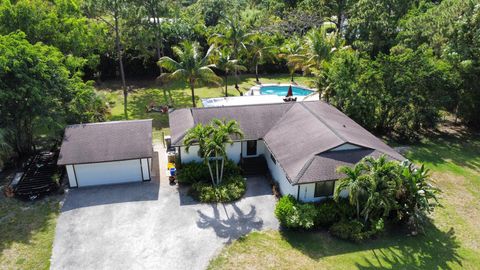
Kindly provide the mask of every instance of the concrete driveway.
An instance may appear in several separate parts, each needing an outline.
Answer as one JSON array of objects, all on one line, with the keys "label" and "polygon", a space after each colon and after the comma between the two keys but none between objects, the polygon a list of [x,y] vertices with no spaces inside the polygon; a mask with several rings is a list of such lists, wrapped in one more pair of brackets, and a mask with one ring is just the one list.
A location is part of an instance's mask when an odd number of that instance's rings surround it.
[{"label": "concrete driveway", "polygon": [[67,194],[57,225],[51,264],[51,269],[205,269],[209,262],[221,249],[224,245],[241,236],[255,230],[278,229],[278,222],[274,215],[275,199],[267,182],[263,177],[248,178],[247,195],[240,201],[229,204],[201,204],[194,201],[186,194],[186,190],[168,184],[165,180],[142,183],[75,189]]}]

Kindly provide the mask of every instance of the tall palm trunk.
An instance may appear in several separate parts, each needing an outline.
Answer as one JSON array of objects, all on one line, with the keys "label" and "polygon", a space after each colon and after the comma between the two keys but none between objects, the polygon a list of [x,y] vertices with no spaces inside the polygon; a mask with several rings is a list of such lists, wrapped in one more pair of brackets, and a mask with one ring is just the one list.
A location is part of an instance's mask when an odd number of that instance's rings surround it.
[{"label": "tall palm trunk", "polygon": [[228,97],[227,86],[228,88],[228,74],[226,70],[225,72],[225,76],[224,74],[225,82],[225,97]]},{"label": "tall palm trunk", "polygon": [[219,173],[218,154],[219,153],[215,152],[215,157],[216,173],[216,182],[218,186],[219,183],[219,176],[220,178]]},{"label": "tall palm trunk", "polygon": [[190,82],[191,93],[192,105],[194,107],[196,107],[195,96],[194,87],[194,83],[192,82]]},{"label": "tall palm trunk", "polygon": [[119,22],[117,11],[115,11],[114,18],[115,26],[114,24],[115,36],[115,41],[120,70],[120,73],[122,82],[122,86],[124,98],[124,111],[125,119],[128,119],[128,112],[127,110],[128,106],[127,102],[128,98],[128,91],[127,91],[125,75],[124,70],[122,55],[122,50],[120,42],[119,24],[118,20]]},{"label": "tall palm trunk", "polygon": [[225,162],[223,161],[225,161],[225,157],[222,157],[221,167],[220,174],[220,180],[219,182],[220,184],[223,180],[224,166]]},{"label": "tall palm trunk", "polygon": [[217,185],[215,183],[215,181],[212,169],[210,163],[209,159],[208,161],[208,156],[206,161],[209,171],[213,186]]},{"label": "tall palm trunk", "polygon": [[259,63],[255,64],[255,68],[256,82],[259,83],[258,68],[258,64]]}]

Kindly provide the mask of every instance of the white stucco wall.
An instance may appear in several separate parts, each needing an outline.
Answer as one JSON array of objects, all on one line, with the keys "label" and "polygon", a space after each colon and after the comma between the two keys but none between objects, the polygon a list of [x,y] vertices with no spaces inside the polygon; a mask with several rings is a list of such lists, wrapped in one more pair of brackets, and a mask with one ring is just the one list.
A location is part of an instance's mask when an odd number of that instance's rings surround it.
[{"label": "white stucco wall", "polygon": [[122,183],[142,181],[142,176],[140,162],[139,158],[134,160],[130,160],[98,163],[82,164],[73,165],[76,175],[79,188],[80,187],[85,186],[100,185]]},{"label": "white stucco wall", "polygon": [[[180,149],[181,162],[184,163],[188,163],[194,161],[199,162],[203,162],[202,158],[198,156],[198,151],[199,147],[196,145],[192,146],[191,146],[188,153],[185,151],[185,147],[181,146]],[[234,142],[233,146],[229,144],[226,147],[227,154],[228,158],[235,162],[235,163],[239,163],[240,161],[241,149],[241,142]]]},{"label": "white stucco wall", "polygon": [[269,169],[272,177],[278,184],[282,195],[286,195],[290,194],[296,198],[298,190],[297,186],[292,186],[288,180],[287,179],[285,174],[283,170],[278,164],[278,162],[275,164],[271,158],[271,155],[267,147],[264,146],[264,155]]}]

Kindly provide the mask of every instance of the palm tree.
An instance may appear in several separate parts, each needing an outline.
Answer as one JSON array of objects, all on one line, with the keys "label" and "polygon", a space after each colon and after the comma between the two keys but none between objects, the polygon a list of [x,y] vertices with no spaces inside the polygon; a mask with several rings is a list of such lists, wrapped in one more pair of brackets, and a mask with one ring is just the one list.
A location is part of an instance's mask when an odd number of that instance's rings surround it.
[{"label": "palm tree", "polygon": [[[204,162],[208,167],[213,185],[217,185],[221,183],[223,178],[224,165],[227,158],[226,149],[226,144],[233,144],[234,142],[232,137],[235,136],[240,139],[242,139],[244,135],[240,128],[239,124],[234,120],[224,121],[217,119],[213,119],[211,124],[207,125],[198,124],[187,132],[184,139],[185,149],[188,152],[193,145],[199,145],[198,155],[203,158]],[[215,176],[214,176],[211,164],[212,158],[215,162]],[[221,161],[220,167],[219,165],[219,161]]]},{"label": "palm tree", "polygon": [[423,224],[427,221],[426,214],[432,212],[434,208],[438,203],[437,194],[441,191],[429,183],[430,179],[429,170],[422,165],[420,168],[415,168],[412,163],[406,162],[399,167],[399,176],[401,180],[401,187],[397,195],[397,199],[400,201],[399,213],[400,219],[405,219],[413,232],[415,234],[423,230]]},{"label": "palm tree", "polygon": [[328,33],[329,28],[325,27],[319,27],[321,28],[313,29],[306,34],[305,47],[304,61],[303,68],[304,72],[308,74],[316,70],[320,70],[322,62],[327,61],[331,58],[332,53],[337,49],[339,40],[338,41],[336,33]]},{"label": "palm tree", "polygon": [[185,149],[187,153],[189,153],[190,147],[197,144],[199,148],[197,153],[199,157],[201,157],[206,165],[208,166],[212,182],[215,186],[214,176],[209,162],[209,153],[207,153],[208,149],[207,145],[209,144],[209,140],[211,136],[214,131],[212,125],[202,125],[201,123],[188,130],[184,138]]},{"label": "palm tree", "polygon": [[158,65],[172,72],[170,73],[163,73],[159,78],[162,80],[183,80],[190,86],[192,99],[192,106],[196,107],[194,87],[200,83],[204,84],[211,83],[219,85],[221,84],[222,79],[215,74],[211,68],[215,65],[209,65],[208,60],[213,49],[212,45],[203,57],[201,56],[198,43],[186,41],[181,43],[181,47],[176,46],[172,48],[179,61],[178,62],[169,57],[163,57],[158,61]]},{"label": "palm tree", "polygon": [[254,66],[256,79],[256,84],[260,83],[258,73],[258,65],[263,62],[267,58],[271,56],[271,52],[272,46],[266,46],[266,45],[261,36],[255,36],[249,44],[247,45],[249,53],[252,55],[252,65]]},{"label": "palm tree", "polygon": [[212,124],[216,128],[215,141],[216,144],[222,147],[220,152],[222,159],[221,165],[220,176],[218,179],[218,184],[223,180],[224,162],[226,158],[226,154],[225,145],[228,144],[232,145],[233,141],[232,137],[235,136],[239,139],[244,139],[244,134],[239,125],[235,120],[225,121],[226,120],[213,119]]},{"label": "palm tree", "polygon": [[218,49],[216,54],[213,59],[215,63],[216,68],[223,71],[224,72],[225,92],[225,97],[229,96],[228,95],[227,89],[228,85],[228,74],[232,71],[236,70],[240,70],[243,71],[247,68],[239,64],[237,59],[231,59],[231,54],[225,49]]},{"label": "palm tree", "polygon": [[[240,52],[247,49],[246,43],[250,40],[252,34],[248,32],[244,26],[243,26],[237,18],[232,17],[223,19],[224,33],[217,33],[211,36],[209,40],[209,44],[216,44],[221,47],[227,47],[231,49],[233,59],[239,59]],[[235,69],[234,72],[236,80],[235,83],[235,88],[241,93],[238,86],[239,79],[238,76],[238,69]]]},{"label": "palm tree", "polygon": [[366,196],[369,183],[369,178],[364,174],[365,168],[363,163],[359,163],[352,167],[346,166],[342,166],[337,169],[338,172],[345,175],[345,177],[339,180],[339,185],[335,188],[334,198],[337,202],[340,197],[340,193],[344,190],[347,190],[350,204],[356,207],[357,219],[360,219],[360,202],[361,198]]},{"label": "palm tree", "polygon": [[376,159],[372,157],[367,157],[363,159],[363,163],[368,176],[370,180],[370,185],[368,188],[368,196],[362,213],[364,216],[364,222],[366,223],[372,214],[378,217],[383,216],[388,216],[391,210],[397,206],[396,195],[398,189],[401,183],[399,182],[396,174],[397,168],[397,163],[387,159],[385,155],[383,155]]},{"label": "palm tree", "polygon": [[281,48],[281,52],[278,56],[283,59],[287,60],[287,67],[289,70],[290,75],[291,79],[291,82],[294,83],[294,76],[295,72],[302,69],[302,62],[303,58],[299,57],[301,54],[302,50],[302,46],[301,41],[298,37],[294,37],[294,38],[285,43],[283,47]]},{"label": "palm tree", "polygon": [[314,82],[319,92],[319,97],[321,100],[325,87],[323,80],[322,75],[323,67],[330,59],[333,53],[341,45],[340,40],[335,32],[333,33],[328,33],[328,30],[333,27],[322,26],[322,27],[310,30],[305,37],[305,47],[303,48],[304,52],[298,55],[292,56],[292,61],[297,62],[301,62],[302,69],[305,74],[314,74],[315,76]]}]

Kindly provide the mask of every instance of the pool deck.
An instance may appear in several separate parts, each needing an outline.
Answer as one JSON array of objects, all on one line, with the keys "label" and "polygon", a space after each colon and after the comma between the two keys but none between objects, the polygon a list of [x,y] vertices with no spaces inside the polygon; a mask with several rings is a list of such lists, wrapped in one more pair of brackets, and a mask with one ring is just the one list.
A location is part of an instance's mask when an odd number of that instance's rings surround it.
[{"label": "pool deck", "polygon": [[[245,93],[244,96],[226,97],[210,98],[202,99],[202,103],[204,107],[216,107],[229,106],[250,105],[261,104],[284,103],[284,97],[276,95],[262,95],[260,92],[260,88],[263,86],[282,86],[287,87],[292,84],[264,84],[251,87],[250,90]],[[301,88],[307,90],[313,91],[311,95],[305,96],[297,96],[297,101],[308,101],[319,100],[318,93],[313,89],[308,88],[303,86],[293,85],[297,88]]]}]

